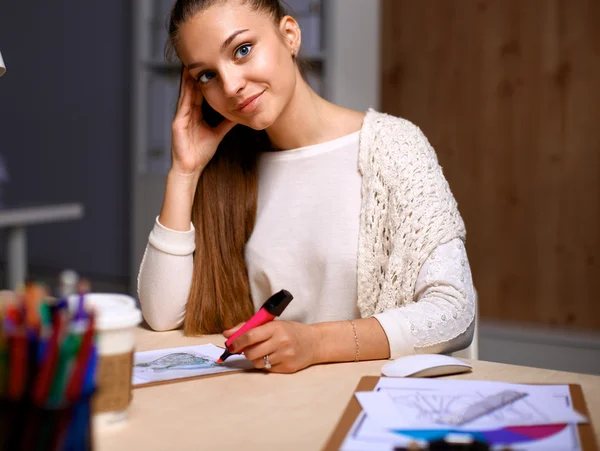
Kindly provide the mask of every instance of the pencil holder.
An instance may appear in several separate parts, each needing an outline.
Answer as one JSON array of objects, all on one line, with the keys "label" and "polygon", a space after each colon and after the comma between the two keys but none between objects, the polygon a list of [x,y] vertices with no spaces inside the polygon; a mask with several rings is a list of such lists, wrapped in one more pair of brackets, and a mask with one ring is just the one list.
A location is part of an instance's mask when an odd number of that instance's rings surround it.
[{"label": "pencil holder", "polygon": [[92,394],[96,393],[96,370],[98,361],[97,336],[95,327],[96,315],[92,309],[85,309],[85,293],[80,293],[76,306],[70,311],[67,299],[51,299],[43,286],[27,283],[23,292],[0,295],[0,451],[25,450],[47,450],[54,451],[91,449],[91,410]]},{"label": "pencil holder", "polygon": [[91,394],[82,396],[79,400],[72,404],[55,408],[40,407],[27,400],[16,401],[0,400],[0,451],[11,451],[15,450],[30,451],[38,450],[51,451],[88,451],[93,449],[91,418]]}]

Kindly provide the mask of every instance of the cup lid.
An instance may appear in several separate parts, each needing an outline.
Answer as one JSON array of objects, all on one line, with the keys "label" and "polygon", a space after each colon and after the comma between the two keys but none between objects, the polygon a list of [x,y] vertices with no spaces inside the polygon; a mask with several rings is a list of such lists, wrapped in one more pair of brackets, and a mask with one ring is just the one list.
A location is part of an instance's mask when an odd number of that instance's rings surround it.
[{"label": "cup lid", "polygon": [[[96,328],[99,330],[107,330],[134,327],[140,324],[142,320],[141,312],[136,306],[135,300],[131,297],[127,295],[115,293],[89,293],[84,295],[85,302],[86,306],[93,308],[96,314]],[[79,295],[72,295],[68,298],[70,309],[76,309],[79,301]]]}]

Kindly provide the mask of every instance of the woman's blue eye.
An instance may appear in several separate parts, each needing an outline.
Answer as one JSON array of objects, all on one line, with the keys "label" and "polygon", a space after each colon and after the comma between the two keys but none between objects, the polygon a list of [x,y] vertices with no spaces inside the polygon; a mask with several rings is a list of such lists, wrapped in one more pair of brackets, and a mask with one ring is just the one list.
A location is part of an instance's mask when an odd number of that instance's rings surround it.
[{"label": "woman's blue eye", "polygon": [[235,53],[236,58],[241,58],[247,56],[250,52],[252,46],[249,44],[244,44],[237,49]]},{"label": "woman's blue eye", "polygon": [[202,73],[198,76],[197,81],[201,83],[206,83],[211,80],[214,76],[214,73],[210,72],[206,72]]},{"label": "woman's blue eye", "polygon": [[[242,58],[248,55],[252,48],[252,44],[242,44],[235,52],[235,58],[238,59]],[[199,74],[197,78],[197,82],[203,84],[208,83],[211,79],[215,77],[215,73],[208,71]]]}]

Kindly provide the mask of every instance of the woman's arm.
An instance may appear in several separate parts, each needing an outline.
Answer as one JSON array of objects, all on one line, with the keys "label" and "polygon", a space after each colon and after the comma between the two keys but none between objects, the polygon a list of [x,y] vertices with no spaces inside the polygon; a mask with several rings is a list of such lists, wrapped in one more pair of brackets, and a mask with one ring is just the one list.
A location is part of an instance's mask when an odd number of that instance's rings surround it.
[{"label": "woman's arm", "polygon": [[[319,345],[315,358],[315,363],[340,362],[354,361],[356,357],[356,344],[354,334],[354,330],[350,321],[338,321],[318,323],[312,325],[318,337]],[[385,331],[374,317],[354,320],[359,344],[359,360],[367,360],[386,359],[390,357],[390,349]]]},{"label": "woman's arm", "polygon": [[193,226],[190,222],[188,231],[178,231],[169,229],[163,226],[157,217],[153,230],[151,231],[138,276],[138,293],[144,318],[151,328],[160,331],[169,330],[179,327],[183,322],[187,301],[191,285],[193,266],[193,254],[195,247],[195,231]]},{"label": "woman's arm", "polygon": [[[439,246],[428,258],[420,270],[416,285],[415,302],[404,306],[388,310],[372,318],[355,321],[359,342],[361,360],[385,358],[417,353],[444,353],[453,352],[468,347],[472,340],[476,298],[470,269],[463,241],[458,238]],[[353,330],[348,321],[314,324],[319,331],[322,346],[318,358],[319,362],[344,361],[354,360],[354,339]]]}]

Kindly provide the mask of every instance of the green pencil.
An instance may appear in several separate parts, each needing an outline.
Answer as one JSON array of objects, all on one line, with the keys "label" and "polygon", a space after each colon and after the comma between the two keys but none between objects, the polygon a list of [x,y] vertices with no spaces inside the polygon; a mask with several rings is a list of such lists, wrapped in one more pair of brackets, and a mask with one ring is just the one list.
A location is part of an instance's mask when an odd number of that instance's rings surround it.
[{"label": "green pencil", "polygon": [[58,406],[63,402],[64,394],[64,390],[67,384],[68,370],[71,366],[79,348],[80,337],[70,331],[61,346],[55,373],[50,390],[49,397],[49,406]]}]

